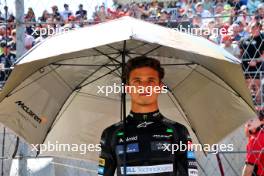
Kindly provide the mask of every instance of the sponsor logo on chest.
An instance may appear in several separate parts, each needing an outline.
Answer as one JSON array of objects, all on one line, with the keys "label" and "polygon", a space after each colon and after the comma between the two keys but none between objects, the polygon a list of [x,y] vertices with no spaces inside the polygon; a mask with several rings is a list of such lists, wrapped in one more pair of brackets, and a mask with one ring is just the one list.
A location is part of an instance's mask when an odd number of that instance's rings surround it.
[{"label": "sponsor logo on chest", "polygon": [[[138,140],[138,136],[130,136],[132,137],[127,137],[126,139],[126,143],[127,142],[137,141]],[[125,142],[124,141],[121,137],[118,142],[121,143]]]}]

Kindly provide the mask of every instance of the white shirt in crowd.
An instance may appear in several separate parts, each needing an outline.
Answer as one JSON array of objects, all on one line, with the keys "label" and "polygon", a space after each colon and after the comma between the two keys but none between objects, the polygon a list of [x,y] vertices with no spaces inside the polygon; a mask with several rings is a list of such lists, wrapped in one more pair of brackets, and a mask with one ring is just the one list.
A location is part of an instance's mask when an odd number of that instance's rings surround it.
[{"label": "white shirt in crowd", "polygon": [[63,10],[65,11],[61,12],[61,15],[64,21],[68,19],[69,16],[73,14],[71,10]]},{"label": "white shirt in crowd", "polygon": [[25,44],[26,51],[30,49],[33,45],[35,40],[33,36],[26,34],[25,37],[24,46]]},{"label": "white shirt in crowd", "polygon": [[240,55],[240,49],[238,45],[234,43],[232,44],[230,45],[232,46],[227,47],[223,44],[220,45],[220,46],[230,53],[236,57],[239,57]]}]

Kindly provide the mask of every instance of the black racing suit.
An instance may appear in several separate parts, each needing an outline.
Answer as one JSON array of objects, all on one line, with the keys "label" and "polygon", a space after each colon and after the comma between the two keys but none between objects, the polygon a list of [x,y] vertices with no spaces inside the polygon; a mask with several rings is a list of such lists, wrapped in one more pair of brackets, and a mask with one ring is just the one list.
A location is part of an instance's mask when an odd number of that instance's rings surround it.
[{"label": "black racing suit", "polygon": [[191,143],[191,139],[187,130],[183,125],[165,118],[159,111],[148,113],[137,113],[131,112],[126,119],[126,123],[125,134],[122,121],[107,128],[103,131],[101,139],[101,150],[98,169],[98,175],[109,176],[113,176],[117,168],[117,176],[124,175],[124,134],[126,139],[126,175],[140,175],[149,176],[153,175],[158,176],[198,176],[197,164],[194,156],[194,152],[189,148],[181,151],[177,150],[177,148],[172,146],[183,144],[186,146]]}]

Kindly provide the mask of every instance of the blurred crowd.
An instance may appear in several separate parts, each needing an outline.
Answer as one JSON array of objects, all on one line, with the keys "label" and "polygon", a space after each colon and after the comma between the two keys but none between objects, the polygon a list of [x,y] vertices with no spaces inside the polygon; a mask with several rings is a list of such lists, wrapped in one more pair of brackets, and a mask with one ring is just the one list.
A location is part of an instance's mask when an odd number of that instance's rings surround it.
[{"label": "blurred crowd", "polygon": [[[94,8],[92,18],[88,19],[87,12],[84,4],[79,4],[77,11],[73,12],[69,4],[64,4],[63,8],[55,5],[44,11],[40,17],[36,16],[32,8],[27,8],[24,18],[26,27],[25,38],[25,50],[29,50],[32,47],[46,38],[57,33],[107,21],[125,16],[130,16],[173,28],[185,32],[181,29],[187,29],[191,34],[204,37],[220,46],[235,56],[242,60],[243,69],[247,72],[246,75],[247,81],[251,83],[250,85],[255,97],[256,102],[261,102],[261,97],[259,96],[260,78],[260,71],[263,71],[262,61],[264,46],[263,41],[264,37],[263,33],[264,3],[258,0],[189,0],[167,1],[161,2],[154,0],[148,2],[144,2],[124,4],[120,4],[114,0],[113,6],[107,7],[104,3]],[[3,25],[0,25],[0,69],[12,65],[14,59],[8,59],[8,55],[15,54],[16,48],[16,41],[15,18],[14,14],[10,13],[6,5],[0,15],[0,21]],[[3,79],[0,76],[0,81]]]}]

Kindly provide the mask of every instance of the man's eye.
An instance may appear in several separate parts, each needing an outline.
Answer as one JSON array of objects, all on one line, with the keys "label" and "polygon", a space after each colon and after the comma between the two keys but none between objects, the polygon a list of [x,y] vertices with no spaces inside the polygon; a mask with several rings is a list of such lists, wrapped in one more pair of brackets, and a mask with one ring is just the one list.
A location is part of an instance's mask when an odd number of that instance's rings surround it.
[{"label": "man's eye", "polygon": [[138,84],[142,81],[139,80],[135,80],[134,83]]}]

